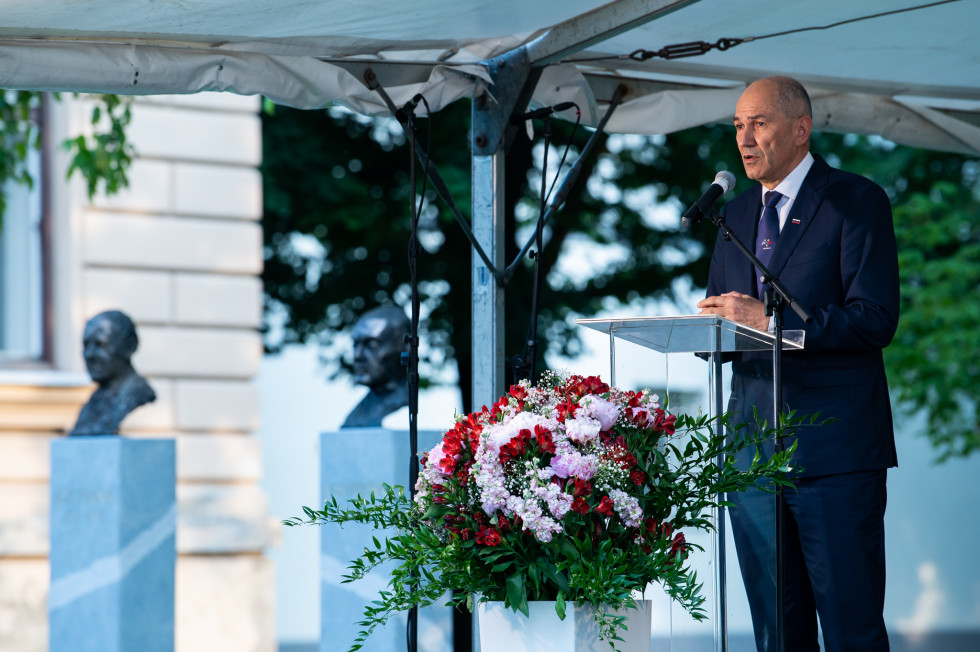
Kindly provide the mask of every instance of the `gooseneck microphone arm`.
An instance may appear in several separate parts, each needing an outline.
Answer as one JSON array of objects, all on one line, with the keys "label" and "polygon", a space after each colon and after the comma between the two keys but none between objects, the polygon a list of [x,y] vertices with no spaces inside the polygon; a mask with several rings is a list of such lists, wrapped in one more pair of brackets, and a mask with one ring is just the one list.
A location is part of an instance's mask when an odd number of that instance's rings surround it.
[{"label": "gooseneck microphone arm", "polygon": [[568,101],[556,104],[556,105],[544,107],[511,117],[510,122],[513,125],[517,125],[530,119],[539,118],[545,118],[549,116],[553,113],[564,111],[573,108],[577,108],[576,103]]}]

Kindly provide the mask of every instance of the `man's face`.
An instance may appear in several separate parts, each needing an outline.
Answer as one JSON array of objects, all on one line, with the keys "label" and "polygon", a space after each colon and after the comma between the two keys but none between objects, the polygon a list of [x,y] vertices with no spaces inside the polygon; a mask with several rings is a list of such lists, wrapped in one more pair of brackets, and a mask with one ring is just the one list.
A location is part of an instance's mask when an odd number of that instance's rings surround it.
[{"label": "man's face", "polygon": [[790,173],[807,153],[811,121],[809,117],[792,118],[784,114],[779,105],[776,84],[762,80],[749,85],[738,101],[734,120],[737,142],[747,176],[763,184],[768,189],[774,188]]},{"label": "man's face", "polygon": [[117,333],[111,320],[106,318],[96,318],[87,323],[83,336],[83,354],[87,369],[92,379],[97,383],[102,384],[119,376],[126,370],[129,364],[129,360],[122,337]]},{"label": "man's face", "polygon": [[353,331],[354,354],[353,359],[353,373],[355,382],[369,387],[373,389],[381,387],[391,380],[399,378],[402,373],[401,362],[401,353],[405,345],[396,329],[391,329],[386,319],[370,317],[363,318],[355,324]]}]

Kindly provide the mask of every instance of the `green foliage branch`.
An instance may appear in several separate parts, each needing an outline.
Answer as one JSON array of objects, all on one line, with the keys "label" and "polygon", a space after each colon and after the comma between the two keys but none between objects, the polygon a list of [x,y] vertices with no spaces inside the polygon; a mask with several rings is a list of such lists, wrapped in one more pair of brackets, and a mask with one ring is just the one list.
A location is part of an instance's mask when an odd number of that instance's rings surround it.
[{"label": "green foliage branch", "polygon": [[[69,177],[77,171],[86,181],[88,195],[90,200],[101,187],[108,194],[114,194],[128,185],[127,173],[131,164],[134,151],[126,136],[126,130],[131,120],[130,100],[116,95],[94,95],[90,120],[93,131],[88,135],[79,135],[62,144],[73,155],[67,173]],[[6,185],[9,181],[32,188],[35,182],[27,163],[30,152],[41,148],[43,136],[40,117],[43,103],[58,96],[35,91],[0,90],[0,230],[6,210]]]}]

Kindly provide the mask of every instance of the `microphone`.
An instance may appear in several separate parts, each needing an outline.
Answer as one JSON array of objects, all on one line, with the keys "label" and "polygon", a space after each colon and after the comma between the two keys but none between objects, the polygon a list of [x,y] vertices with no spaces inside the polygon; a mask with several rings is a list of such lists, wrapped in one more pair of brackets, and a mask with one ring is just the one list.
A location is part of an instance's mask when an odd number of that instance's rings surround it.
[{"label": "microphone", "polygon": [[545,107],[521,114],[513,116],[509,122],[513,125],[517,125],[529,119],[546,117],[555,112],[561,112],[577,106],[574,102],[568,102],[561,103],[551,106]]},{"label": "microphone", "polygon": [[685,228],[690,228],[704,217],[706,213],[711,211],[714,203],[726,192],[735,186],[735,177],[731,172],[724,170],[718,173],[710,187],[700,197],[682,216],[681,225]]},{"label": "microphone", "polygon": [[418,93],[401,107],[396,110],[395,115],[396,119],[400,122],[405,122],[408,118],[409,115],[413,113],[419,102],[423,100],[423,95]]}]

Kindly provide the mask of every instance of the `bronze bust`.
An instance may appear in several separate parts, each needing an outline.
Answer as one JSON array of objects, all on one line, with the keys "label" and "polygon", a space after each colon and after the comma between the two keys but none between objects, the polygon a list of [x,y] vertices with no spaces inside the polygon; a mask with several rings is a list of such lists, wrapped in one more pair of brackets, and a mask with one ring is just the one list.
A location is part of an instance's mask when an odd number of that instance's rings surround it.
[{"label": "bronze bust", "polygon": [[402,354],[408,351],[407,337],[410,332],[410,322],[402,309],[393,305],[386,305],[368,311],[356,323],[353,330],[353,374],[355,382],[368,387],[370,391],[350,413],[341,427],[379,427],[384,417],[408,404],[408,388],[406,370],[402,363]]},{"label": "bronze bust", "polygon": [[139,346],[135,326],[130,318],[120,311],[113,310],[100,313],[91,318],[86,324],[83,337],[83,354],[89,374],[98,387],[81,410],[78,419],[68,436],[116,435],[123,419],[136,408],[156,399],[155,392],[143,377],[136,372],[131,363],[131,357]]}]

